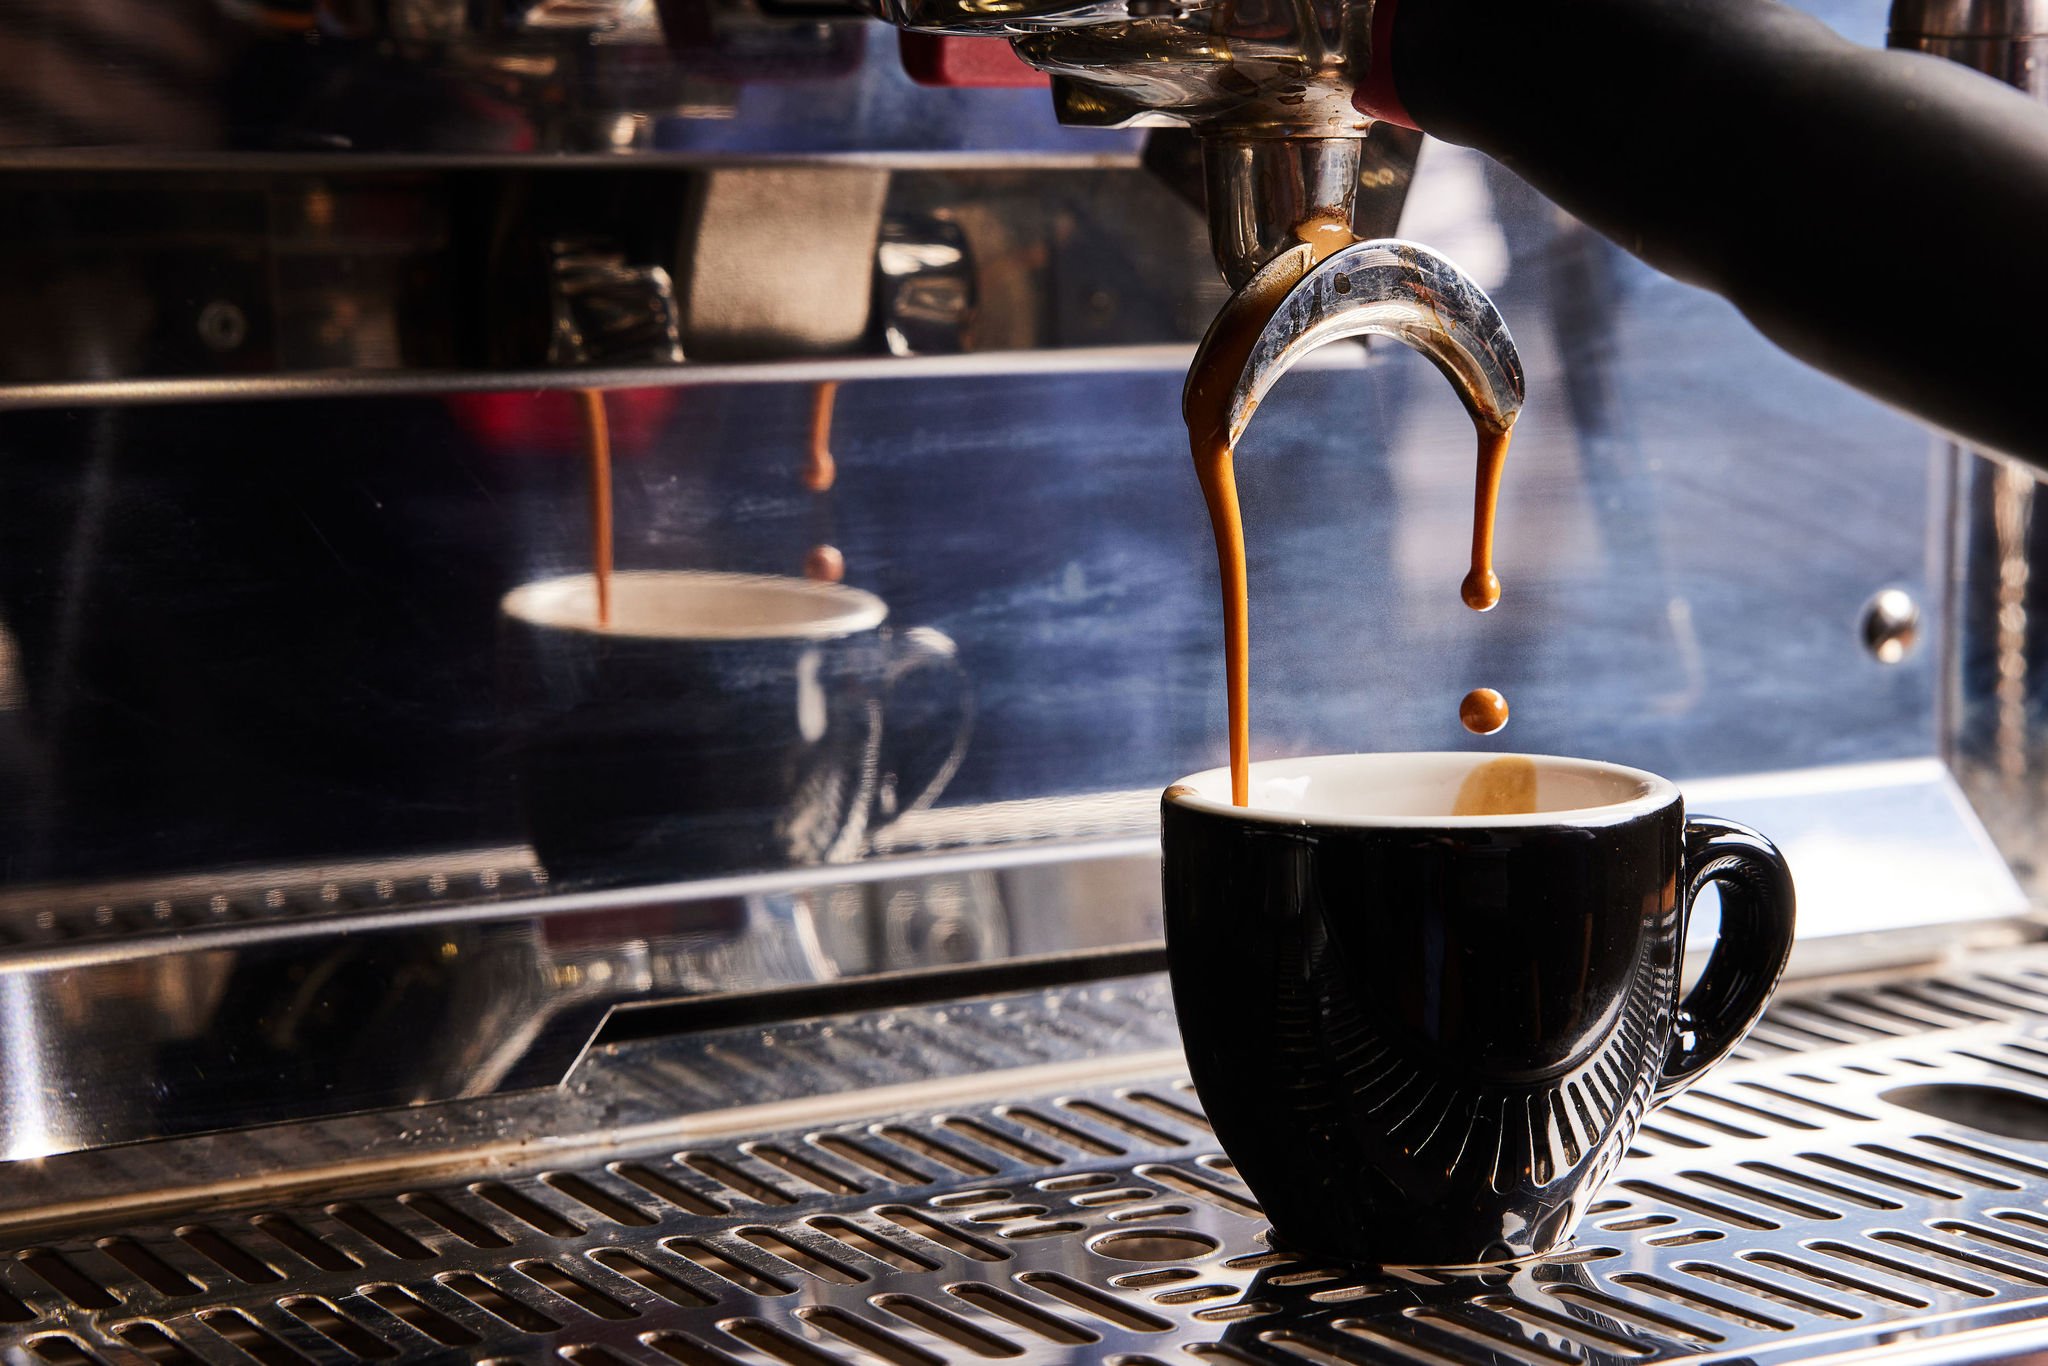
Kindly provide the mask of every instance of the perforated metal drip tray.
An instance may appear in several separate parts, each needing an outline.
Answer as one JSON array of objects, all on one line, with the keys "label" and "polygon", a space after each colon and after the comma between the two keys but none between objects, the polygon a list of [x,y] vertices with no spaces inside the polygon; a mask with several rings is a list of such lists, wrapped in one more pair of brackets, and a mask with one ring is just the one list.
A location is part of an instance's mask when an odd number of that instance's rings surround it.
[{"label": "perforated metal drip tray", "polygon": [[[1658,1114],[1568,1253],[1496,1274],[1371,1272],[1294,1260],[1267,1247],[1259,1211],[1214,1143],[1189,1088],[1151,1053],[1125,1076],[1096,1058],[1091,1085],[1063,1084],[1044,1066],[996,1075],[1009,1092],[850,1122],[803,1123],[803,1103],[755,1107],[753,1131],[710,1142],[703,1122],[540,1168],[505,1159],[254,1202],[197,1191],[104,1217],[21,1213],[0,1262],[0,1352],[9,1360],[248,1364],[448,1359],[697,1366],[915,1366],[991,1361],[1421,1363],[1425,1366],[1865,1355],[1984,1361],[2047,1339],[2048,1234],[2048,957],[2033,949],[1972,970],[1788,996],[1736,1062]],[[754,1066],[789,1043],[760,1032]]]}]

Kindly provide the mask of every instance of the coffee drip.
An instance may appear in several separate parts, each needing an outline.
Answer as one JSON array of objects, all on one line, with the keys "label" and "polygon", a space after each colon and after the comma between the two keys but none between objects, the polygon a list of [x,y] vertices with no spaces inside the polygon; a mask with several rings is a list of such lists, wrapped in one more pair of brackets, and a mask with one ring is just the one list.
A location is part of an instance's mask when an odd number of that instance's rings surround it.
[{"label": "coffee drip", "polygon": [[1460,720],[1467,730],[1477,735],[1491,735],[1503,728],[1509,719],[1509,708],[1505,698],[1495,689],[1481,687],[1469,691],[1460,702],[1459,711]]}]

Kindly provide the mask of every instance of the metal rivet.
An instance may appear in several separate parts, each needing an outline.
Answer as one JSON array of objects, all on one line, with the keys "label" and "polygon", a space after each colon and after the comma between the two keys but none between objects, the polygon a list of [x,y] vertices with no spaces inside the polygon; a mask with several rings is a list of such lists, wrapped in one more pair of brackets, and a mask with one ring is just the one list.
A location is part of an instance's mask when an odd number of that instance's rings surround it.
[{"label": "metal rivet", "polygon": [[1892,587],[1877,592],[1864,607],[1861,622],[1861,636],[1865,648],[1881,663],[1894,664],[1903,660],[1917,642],[1921,621],[1920,609],[1913,597],[1903,589]]},{"label": "metal rivet", "polygon": [[249,329],[245,314],[236,304],[225,300],[214,300],[205,304],[198,315],[196,324],[199,337],[209,349],[219,352],[232,351],[241,346],[247,338]]}]

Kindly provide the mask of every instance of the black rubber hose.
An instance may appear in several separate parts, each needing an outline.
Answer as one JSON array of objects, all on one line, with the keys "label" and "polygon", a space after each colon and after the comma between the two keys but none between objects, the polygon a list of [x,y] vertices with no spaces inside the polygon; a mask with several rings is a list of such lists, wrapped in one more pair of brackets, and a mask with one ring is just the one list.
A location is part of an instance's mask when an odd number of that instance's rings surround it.
[{"label": "black rubber hose", "polygon": [[1799,358],[1975,445],[2048,466],[2043,370],[2048,367],[2048,108],[1990,78],[1929,55],[1864,48],[1775,0],[1402,0],[1394,20],[1392,74],[1400,97],[1423,131],[1495,157],[1566,209],[1659,269],[1728,298],[1769,338]]}]

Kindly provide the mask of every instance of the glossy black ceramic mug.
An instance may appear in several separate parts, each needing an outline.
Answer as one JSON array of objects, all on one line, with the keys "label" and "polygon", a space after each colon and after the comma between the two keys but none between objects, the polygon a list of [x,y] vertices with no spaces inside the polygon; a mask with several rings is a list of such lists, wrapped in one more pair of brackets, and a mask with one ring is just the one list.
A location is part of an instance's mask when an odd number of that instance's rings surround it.
[{"label": "glossy black ceramic mug", "polygon": [[[1253,764],[1249,807],[1232,807],[1227,769],[1198,774],[1167,789],[1163,802],[1164,900],[1172,988],[1193,1080],[1221,1143],[1270,1218],[1278,1244],[1303,1252],[1377,1264],[1463,1266],[1541,1254],[1562,1244],[1652,1107],[1680,1092],[1740,1041],[1761,1012],[1791,950],[1795,899],[1785,860],[1763,836],[1728,822],[1686,815],[1676,786],[1647,772],[1586,760],[1446,753],[1330,756]],[[1691,902],[1711,882],[1721,893],[1720,933],[1698,982],[1681,997],[1679,967]],[[1510,799],[1488,814],[1454,815],[1481,786],[1505,773]]]},{"label": "glossy black ceramic mug", "polygon": [[663,880],[842,861],[859,856],[881,824],[934,799],[961,760],[970,728],[970,695],[952,640],[933,628],[891,629],[883,600],[859,588],[796,578],[702,571],[627,571],[613,575],[612,621],[596,625],[594,580],[584,573],[522,585],[501,602],[502,662],[515,736],[509,774],[536,855],[556,879],[587,883]]}]

